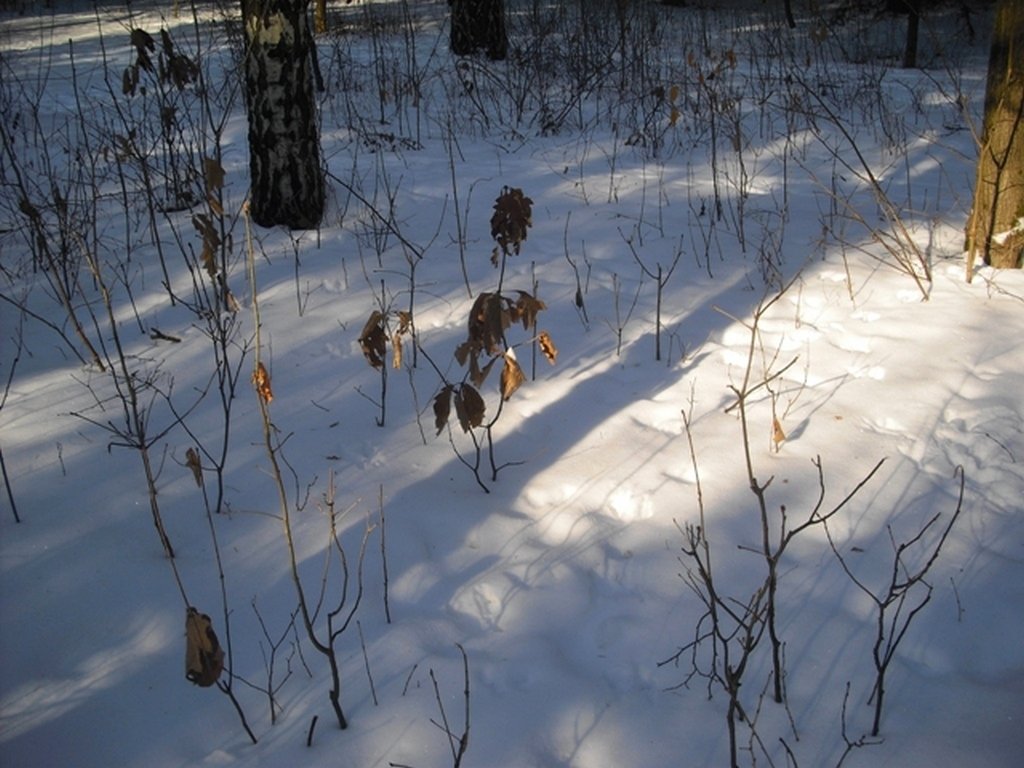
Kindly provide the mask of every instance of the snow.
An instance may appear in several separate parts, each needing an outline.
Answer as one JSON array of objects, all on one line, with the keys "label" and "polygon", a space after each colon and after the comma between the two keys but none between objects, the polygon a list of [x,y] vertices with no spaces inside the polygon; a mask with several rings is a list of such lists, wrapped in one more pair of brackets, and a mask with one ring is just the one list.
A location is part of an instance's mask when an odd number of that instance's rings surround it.
[{"label": "snow", "polygon": [[[364,536],[363,601],[337,644],[348,730],[336,728],[326,693],[331,679],[301,624],[258,403],[249,382],[255,352],[249,347],[232,409],[223,511],[209,519],[185,451],[198,444],[216,453],[223,423],[203,321],[182,304],[169,303],[144,218],[135,219],[130,270],[133,307],[121,285],[115,315],[130,359],[140,375],[154,374],[185,418],[179,425],[161,396],[150,403],[159,506],[177,557],[164,557],[153,523],[139,454],[99,425],[121,418],[110,375],[75,359],[71,345],[17,305],[57,324],[80,348],[30,252],[10,187],[3,192],[1,362],[8,388],[0,411],[0,444],[20,522],[0,508],[0,765],[19,766],[435,766],[454,764],[440,721],[464,729],[463,655],[469,668],[469,741],[463,764],[496,768],[728,764],[727,695],[696,677],[679,688],[690,662],[659,665],[692,639],[703,608],[684,580],[683,526],[699,521],[699,490],[719,589],[744,602],[765,576],[736,407],[746,375],[752,463],[774,516],[784,504],[791,524],[804,520],[817,500],[819,456],[825,481],[825,509],[838,504],[884,458],[878,474],[830,521],[829,531],[855,574],[881,590],[892,566],[893,543],[911,539],[934,514],[943,527],[957,506],[958,467],[966,480],[961,516],[928,575],[932,601],[914,618],[889,670],[881,736],[846,756],[843,765],[1015,766],[1024,747],[1024,274],[979,267],[965,280],[961,230],[970,203],[976,149],[950,94],[958,81],[976,121],[987,59],[985,36],[921,73],[889,69],[875,58],[843,64],[822,54],[803,74],[827,76],[890,201],[897,202],[933,276],[925,295],[876,234],[891,232],[869,189],[841,166],[856,161],[828,120],[790,130],[742,84],[766,59],[743,56],[742,37],[776,28],[739,25],[732,3],[719,12],[673,9],[678,24],[707,24],[741,60],[725,77],[744,94],[745,198],[738,197],[739,165],[723,136],[715,176],[706,132],[684,135],[660,115],[665,144],[630,147],[601,115],[545,136],[508,109],[486,126],[445,73],[450,67],[443,27],[417,27],[420,62],[439,92],[374,125],[378,93],[356,89],[324,95],[324,149],[333,178],[327,222],[318,234],[254,230],[256,286],[246,275],[244,223],[233,219],[234,261],[227,281],[242,307],[238,314],[240,345],[253,335],[255,293],[300,573],[308,595],[319,593],[329,542],[324,496],[333,477],[341,540],[353,575]],[[836,766],[851,741],[869,733],[875,606],[845,575],[820,525],[798,534],[780,562],[779,628],[784,640],[788,706],[770,701],[770,648],[766,637],[745,671],[742,701],[774,765]],[[533,290],[547,305],[538,322],[558,346],[558,364],[536,360],[536,376],[511,396],[494,428],[496,481],[484,454],[483,491],[443,434],[436,436],[431,401],[443,383],[426,356],[452,381],[473,297],[465,289],[457,232],[462,228],[472,295],[495,288],[489,221],[502,187],[518,187],[533,200],[533,225],[520,255],[509,257],[505,289]],[[98,115],[109,99],[102,76],[97,17],[116,84],[129,57],[122,10],[3,18],[3,79],[32,85],[54,130],[54,150],[76,124],[67,36],[73,36],[78,86]],[[414,260],[418,366],[389,372],[384,426],[378,426],[380,386],[357,341],[383,287],[392,309],[405,309]],[[175,570],[190,602],[211,617],[226,646],[229,619],[232,686],[259,743],[251,744],[228,697],[184,679],[184,605]],[[244,116],[238,101],[224,135],[225,209],[240,211],[247,180]],[[402,52],[403,37],[354,32],[320,41],[329,81],[349,55],[372,64],[371,43]],[[97,210],[103,243],[124,245],[126,218],[107,188]],[[865,50],[884,50],[900,33],[860,21],[846,29]],[[154,32],[164,23],[187,39],[189,19],[160,21],[159,5],[137,9],[132,23]],[[655,359],[657,285],[645,272],[675,269],[661,293],[661,359]],[[192,280],[173,250],[170,278],[179,296],[191,296]],[[768,764],[739,722],[740,764]],[[188,211],[160,219],[197,249]],[[411,140],[367,148],[367,127]],[[420,261],[365,203],[387,213],[394,197],[393,223]],[[497,408],[497,373],[482,388],[490,415]],[[472,447],[453,419],[452,441],[471,460]],[[534,369],[530,344],[515,352],[528,378]],[[338,561],[331,561],[327,601],[337,600]],[[370,106],[352,126],[344,120],[349,102]],[[272,723],[266,690],[272,668],[278,708]],[[41,151],[16,130],[25,162]],[[110,323],[86,330],[110,347]],[[349,20],[391,5],[353,6]],[[223,563],[227,605],[223,604],[216,557]],[[880,82],[881,92],[865,95],[857,83]],[[151,328],[182,340],[150,339]]]}]

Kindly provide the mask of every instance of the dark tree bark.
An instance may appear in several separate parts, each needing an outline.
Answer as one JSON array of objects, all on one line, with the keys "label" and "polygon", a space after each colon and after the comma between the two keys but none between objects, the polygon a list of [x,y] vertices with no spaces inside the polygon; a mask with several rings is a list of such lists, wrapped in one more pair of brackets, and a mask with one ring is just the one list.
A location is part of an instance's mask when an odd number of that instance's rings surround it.
[{"label": "dark tree bark", "polygon": [[451,7],[451,24],[450,43],[452,52],[460,56],[470,55],[479,51],[485,51],[491,60],[502,60],[506,58],[508,45],[504,14],[504,0],[449,0]]},{"label": "dark tree bark", "polygon": [[916,68],[922,0],[904,0],[907,17],[907,32],[903,60],[903,68]]},{"label": "dark tree bark", "polygon": [[997,0],[986,87],[983,124],[972,211],[967,224],[968,280],[977,255],[981,254],[985,263],[998,268],[1021,268],[1024,255],[1024,196],[1024,2],[1020,0]]},{"label": "dark tree bark", "polygon": [[791,30],[797,26],[792,8],[792,0],[784,0],[784,11],[787,25]]},{"label": "dark tree bark", "polygon": [[315,45],[307,16],[308,0],[242,0],[246,47],[245,66],[245,87],[249,126],[250,170],[251,175],[250,210],[253,221],[261,226],[283,225],[293,229],[309,229],[318,226],[324,214],[325,190],[314,88]]}]

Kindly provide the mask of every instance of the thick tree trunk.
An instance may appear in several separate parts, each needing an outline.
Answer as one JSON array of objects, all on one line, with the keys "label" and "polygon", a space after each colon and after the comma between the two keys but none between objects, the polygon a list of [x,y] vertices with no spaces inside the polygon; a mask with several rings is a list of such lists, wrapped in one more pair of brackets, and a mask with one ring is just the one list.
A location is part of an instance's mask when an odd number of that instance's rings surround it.
[{"label": "thick tree trunk", "polygon": [[972,213],[967,225],[968,280],[978,253],[982,254],[985,263],[997,268],[1020,268],[1024,259],[1024,128],[1024,3],[1020,0],[997,0],[986,89],[983,126]]},{"label": "thick tree trunk", "polygon": [[261,226],[283,225],[293,229],[316,228],[323,217],[325,193],[314,88],[314,42],[306,15],[308,0],[242,0],[246,46],[245,69],[246,100],[249,122],[250,169],[251,176],[250,209],[253,221]]},{"label": "thick tree trunk", "polygon": [[505,25],[503,0],[449,0],[451,7],[451,25],[450,42],[452,52],[459,56],[470,55],[481,50],[485,51],[491,60],[504,60],[507,55],[507,34]]},{"label": "thick tree trunk", "polygon": [[917,67],[917,58],[921,10],[921,0],[904,0],[907,16],[907,32],[902,67],[908,69]]}]

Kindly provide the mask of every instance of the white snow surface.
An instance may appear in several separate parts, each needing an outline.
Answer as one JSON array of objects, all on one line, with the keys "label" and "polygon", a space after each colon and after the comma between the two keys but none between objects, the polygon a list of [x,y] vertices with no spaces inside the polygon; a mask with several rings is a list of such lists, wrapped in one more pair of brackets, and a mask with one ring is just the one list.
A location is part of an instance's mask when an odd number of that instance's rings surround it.
[{"label": "white snow surface", "polygon": [[[820,456],[827,510],[849,494],[881,459],[882,467],[829,523],[829,532],[859,580],[881,590],[892,568],[893,548],[940,515],[922,539],[924,552],[956,509],[961,468],[965,482],[961,515],[928,575],[932,600],[915,616],[889,668],[880,737],[844,756],[845,744],[870,732],[876,608],[843,571],[820,525],[799,534],[779,562],[778,622],[785,649],[787,707],[770,701],[770,646],[765,635],[744,672],[741,700],[755,726],[739,722],[740,764],[1010,768],[1024,753],[1024,276],[979,266],[967,283],[961,243],[977,155],[966,120],[947,99],[954,65],[975,121],[982,97],[988,38],[921,72],[854,62],[837,79],[877,68],[886,119],[898,119],[899,151],[890,152],[861,111],[847,116],[932,270],[922,289],[867,230],[832,209],[857,180],[804,127],[762,139],[751,87],[744,108],[746,195],[739,206],[737,154],[723,138],[718,171],[710,166],[707,134],[676,137],[665,113],[661,153],[632,144],[599,118],[549,134],[498,116],[490,126],[467,118],[471,101],[451,102],[460,133],[447,134],[444,114],[375,126],[410,141],[371,149],[325,94],[323,140],[331,187],[330,210],[319,233],[255,229],[255,286],[247,278],[244,221],[233,218],[234,257],[227,281],[239,301],[239,345],[253,339],[255,293],[262,319],[260,355],[273,377],[272,421],[280,440],[300,576],[315,601],[330,552],[324,497],[333,476],[340,533],[353,577],[364,536],[363,595],[351,625],[336,640],[348,729],[339,731],[328,703],[329,669],[292,616],[298,604],[251,375],[255,352],[246,353],[232,411],[223,510],[210,516],[185,460],[189,447],[221,445],[223,415],[214,389],[186,414],[213,372],[212,349],[195,314],[167,297],[154,249],[138,243],[127,266],[136,305],[116,292],[119,330],[139,376],[152,372],[185,417],[175,425],[165,398],[150,396],[152,433],[159,505],[188,602],[209,615],[223,645],[230,635],[230,683],[259,744],[251,744],[227,695],[185,680],[184,601],[154,529],[140,455],[98,424],[121,419],[109,374],[78,360],[47,318],[77,342],[18,232],[17,203],[3,209],[0,365],[8,388],[0,415],[0,441],[10,489],[0,506],[0,765],[13,767],[446,766],[454,762],[439,706],[456,736],[470,720],[463,765],[496,768],[728,765],[727,693],[690,672],[689,656],[660,665],[693,639],[704,608],[686,582],[682,527],[698,522],[700,490],[719,592],[745,602],[765,575],[757,502],[749,487],[734,388],[782,373],[751,393],[746,408],[754,475],[764,484],[775,537],[783,504],[791,526],[808,517],[818,496]],[[547,307],[538,320],[559,348],[555,366],[523,344],[515,352],[529,379],[506,403],[492,433],[500,474],[492,481],[485,449],[480,486],[451,448],[472,460],[472,446],[457,424],[436,437],[431,403],[442,382],[426,356],[454,383],[464,375],[453,357],[475,295],[496,287],[489,222],[495,199],[507,185],[533,200],[532,229],[505,272],[505,290],[535,290]],[[43,109],[58,122],[76,113],[66,37],[74,37],[78,86],[95,105],[105,99],[95,15],[71,11],[38,17],[3,16],[3,77],[37,84]],[[375,219],[366,202],[386,213],[389,194],[400,237],[417,249],[414,316],[423,353],[387,377],[385,425],[377,426],[380,379],[359,350],[358,335],[383,290],[393,309],[408,307],[410,249]],[[248,186],[244,113],[238,100],[224,136],[225,208],[236,217]],[[115,85],[129,53],[123,15],[99,13]],[[437,69],[451,67],[444,27],[423,26],[418,44]],[[870,193],[848,193],[869,226],[891,231]],[[104,243],[126,237],[115,202],[100,208]],[[149,10],[131,22],[155,32],[162,22],[186,39],[192,27]],[[657,285],[641,268],[670,270],[661,295],[661,360],[655,360]],[[732,16],[719,12],[736,37],[736,82],[753,75]],[[160,219],[165,236],[172,225],[198,249],[187,211]],[[181,296],[193,285],[181,257],[170,254],[171,280]],[[337,558],[330,561],[325,605],[339,599]],[[497,372],[481,388],[490,415],[498,408]],[[711,204],[716,171],[727,214],[716,225]],[[857,162],[824,118],[822,128],[846,162]],[[371,56],[369,36],[354,30],[346,44]],[[273,724],[266,692],[271,669],[278,708]],[[98,313],[102,306],[85,274],[81,291]],[[110,349],[110,324],[86,327]],[[568,255],[579,270],[585,317],[574,303],[578,284]],[[456,237],[464,229],[468,292]],[[777,296],[760,320],[752,347],[753,313]],[[329,74],[330,40],[321,41],[320,57]],[[151,339],[154,327],[181,343]],[[787,439],[772,441],[775,417]]]}]

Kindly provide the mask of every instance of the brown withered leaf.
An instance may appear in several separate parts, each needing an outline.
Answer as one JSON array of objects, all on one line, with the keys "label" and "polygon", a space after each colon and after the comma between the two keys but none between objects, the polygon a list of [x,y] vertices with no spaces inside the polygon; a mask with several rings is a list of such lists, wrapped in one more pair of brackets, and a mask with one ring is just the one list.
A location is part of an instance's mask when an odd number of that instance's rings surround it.
[{"label": "brown withered leaf", "polygon": [[486,407],[482,397],[476,389],[469,384],[463,383],[454,396],[454,403],[458,420],[464,432],[468,432],[473,428],[478,427],[483,423]]},{"label": "brown withered leaf", "polygon": [[398,323],[398,328],[392,335],[391,340],[393,352],[392,361],[392,367],[395,369],[400,369],[402,364],[403,354],[403,346],[402,337],[412,332],[412,316],[410,312],[406,311],[397,311]]},{"label": "brown withered leaf", "polygon": [[536,318],[540,311],[546,309],[545,303],[526,292],[521,290],[516,292],[518,293],[518,300],[511,306],[510,311],[512,322],[521,322],[525,331],[536,325]]},{"label": "brown withered leaf", "polygon": [[[461,351],[464,358],[471,354],[475,356],[483,352],[493,355],[502,349],[504,342],[504,331],[510,323],[510,315],[503,305],[503,297],[496,293],[482,292],[474,302],[470,312],[468,323],[468,348]],[[459,364],[466,364],[462,360]]]},{"label": "brown withered leaf", "polygon": [[433,404],[433,409],[435,417],[435,425],[438,436],[443,431],[448,422],[451,406],[451,398],[453,390],[452,385],[447,385],[435,396]]},{"label": "brown withered leaf", "polygon": [[471,360],[471,356],[475,357],[477,353],[474,353],[473,349],[473,345],[470,341],[466,341],[457,346],[454,352],[454,356],[460,366],[465,366],[470,358]]},{"label": "brown withered leaf", "polygon": [[413,321],[412,314],[407,311],[400,311],[397,313],[399,321],[399,326],[396,332],[398,334],[404,334],[409,333],[412,329]]},{"label": "brown withered leaf", "polygon": [[195,213],[192,218],[193,225],[202,240],[201,260],[204,268],[211,277],[215,277],[219,271],[216,258],[216,254],[222,243],[220,234],[208,215],[201,213]]},{"label": "brown withered leaf", "polygon": [[202,488],[203,482],[202,467],[198,452],[194,448],[189,447],[186,452],[186,465],[192,472],[195,480],[198,487]]},{"label": "brown withered leaf", "polygon": [[385,316],[380,312],[374,309],[367,321],[358,340],[360,346],[368,363],[375,369],[380,369],[384,364],[387,338],[384,327]]},{"label": "brown withered leaf", "polygon": [[147,32],[140,28],[133,28],[130,33],[130,41],[135,50],[137,58],[137,65],[149,72],[154,72],[154,67],[150,54],[154,52],[156,48],[156,44],[154,38]]},{"label": "brown withered leaf", "polygon": [[273,400],[273,395],[271,387],[271,381],[269,373],[263,363],[259,361],[251,379],[258,394],[263,401],[268,404]]},{"label": "brown withered leaf", "polygon": [[403,348],[401,334],[397,332],[392,335],[392,368],[398,370],[402,368]]},{"label": "brown withered leaf", "polygon": [[786,441],[786,436],[784,431],[778,418],[773,418],[772,431],[773,431],[772,438],[776,450],[778,450],[782,442]]},{"label": "brown withered leaf", "polygon": [[186,678],[200,687],[211,687],[218,679],[223,669],[224,652],[213,629],[210,617],[189,605],[186,616]]},{"label": "brown withered leaf", "polygon": [[216,216],[223,216],[223,208],[220,194],[224,184],[225,172],[220,162],[215,158],[204,158],[203,162],[205,186],[208,204]]},{"label": "brown withered leaf", "polygon": [[470,363],[470,368],[469,372],[470,380],[476,387],[482,387],[493,367],[495,363],[499,358],[494,356],[487,364],[480,368],[478,358],[474,357]]},{"label": "brown withered leaf", "polygon": [[547,331],[541,331],[538,336],[538,343],[543,354],[550,364],[554,365],[556,362],[558,351]]},{"label": "brown withered leaf", "polygon": [[504,357],[504,364],[501,376],[501,394],[504,400],[509,400],[513,393],[525,382],[526,378],[518,362],[510,350]]}]

